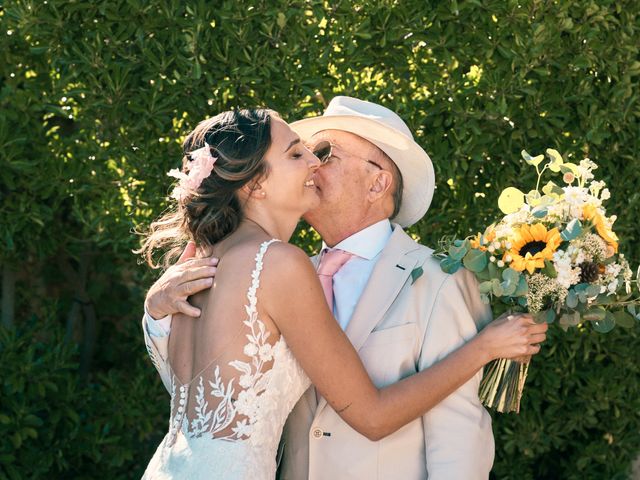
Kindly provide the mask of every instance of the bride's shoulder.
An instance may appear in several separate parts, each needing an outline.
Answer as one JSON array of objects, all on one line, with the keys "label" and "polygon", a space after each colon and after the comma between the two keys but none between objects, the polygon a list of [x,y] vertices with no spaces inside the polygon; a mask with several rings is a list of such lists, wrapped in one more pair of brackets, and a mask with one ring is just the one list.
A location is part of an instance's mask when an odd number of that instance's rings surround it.
[{"label": "bride's shoulder", "polygon": [[270,245],[263,259],[264,270],[264,274],[270,278],[274,278],[283,283],[289,280],[294,280],[301,275],[310,275],[315,276],[315,272],[309,258],[305,252],[297,246],[284,242],[275,242]]},{"label": "bride's shoulder", "polygon": [[269,262],[269,264],[279,265],[285,267],[288,265],[296,265],[300,264],[305,265],[310,265],[310,259],[304,251],[295,245],[280,241],[271,244],[265,256],[265,262]]},{"label": "bride's shoulder", "polygon": [[[247,241],[241,242],[234,245],[227,250],[221,260],[221,263],[233,264],[235,267],[241,263],[255,263],[258,259],[259,254],[262,258],[262,263],[270,269],[280,270],[281,268],[302,265],[310,264],[309,257],[305,254],[303,250],[296,246],[282,241],[274,241],[270,242],[266,241],[252,239]],[[269,243],[268,248],[264,248],[267,243]]]}]

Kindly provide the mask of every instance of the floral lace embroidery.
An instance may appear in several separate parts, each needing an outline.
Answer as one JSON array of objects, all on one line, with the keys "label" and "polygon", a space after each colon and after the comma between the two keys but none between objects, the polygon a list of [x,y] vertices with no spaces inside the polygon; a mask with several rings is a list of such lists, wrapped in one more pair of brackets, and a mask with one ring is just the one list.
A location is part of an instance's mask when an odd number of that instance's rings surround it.
[{"label": "floral lace embroidery", "polygon": [[[210,389],[209,396],[221,399],[214,411],[209,408],[202,374],[207,367],[188,384],[180,385],[178,389],[180,397],[176,408],[176,386],[180,383],[175,374],[171,376],[171,417],[167,446],[174,444],[179,429],[186,437],[195,438],[208,433],[213,438],[235,441],[249,438],[257,421],[260,407],[259,399],[266,390],[271,378],[272,370],[263,371],[264,364],[273,360],[275,350],[283,340],[282,336],[274,346],[267,342],[270,335],[262,321],[258,318],[256,292],[259,287],[264,255],[269,245],[279,240],[273,239],[262,244],[255,258],[256,264],[251,276],[252,282],[247,294],[248,305],[244,305],[248,318],[242,323],[251,329],[246,336],[248,341],[243,350],[244,354],[251,359],[247,362],[235,360],[228,363],[241,374],[237,382],[241,388],[234,402],[235,387],[233,378],[225,385],[221,379],[219,366],[214,367],[213,380],[207,382]],[[195,417],[189,423],[186,417],[186,404],[191,388],[191,384],[198,379],[195,389]],[[237,416],[242,416],[231,429],[232,433],[225,436],[216,435],[229,427]]]}]

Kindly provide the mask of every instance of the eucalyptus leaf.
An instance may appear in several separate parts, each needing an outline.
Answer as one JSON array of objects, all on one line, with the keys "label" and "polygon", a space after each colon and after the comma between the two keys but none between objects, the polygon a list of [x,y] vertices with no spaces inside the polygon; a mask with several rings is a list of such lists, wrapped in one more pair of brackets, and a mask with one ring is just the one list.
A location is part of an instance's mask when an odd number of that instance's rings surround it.
[{"label": "eucalyptus leaf", "polygon": [[[474,272],[476,277],[479,282],[489,281],[493,278],[488,269],[489,268],[485,269],[480,272]],[[489,262],[488,266],[493,264]]]},{"label": "eucalyptus leaf", "polygon": [[504,280],[510,283],[514,283],[517,284],[519,280],[521,277],[521,273],[517,271],[512,268],[507,268],[503,270],[502,275],[503,280]]},{"label": "eucalyptus leaf", "polygon": [[564,163],[560,166],[560,170],[563,174],[566,173],[571,173],[578,177],[580,176],[580,172],[577,165],[576,165],[572,163]]},{"label": "eucalyptus leaf", "polygon": [[573,309],[577,307],[579,302],[578,296],[575,291],[571,290],[569,290],[565,302],[568,308],[569,308]]},{"label": "eucalyptus leaf", "polygon": [[525,196],[527,204],[533,207],[538,206],[541,202],[541,193],[536,190],[530,190]]},{"label": "eucalyptus leaf", "polygon": [[560,166],[564,163],[562,158],[558,151],[554,149],[548,148],[546,152],[550,160],[549,167],[550,170],[556,173],[560,171]]},{"label": "eucalyptus leaf", "polygon": [[452,274],[455,273],[462,265],[462,263],[449,257],[444,257],[440,262],[440,266],[444,273]]},{"label": "eucalyptus leaf", "polygon": [[542,273],[550,278],[556,278],[557,276],[557,272],[554,266],[552,261],[545,259],[544,262],[545,267],[541,270],[541,274]]},{"label": "eucalyptus leaf", "polygon": [[548,208],[541,206],[537,206],[539,207],[534,208],[531,213],[536,218],[541,219],[547,216],[548,212]]},{"label": "eucalyptus leaf", "polygon": [[538,155],[534,157],[529,154],[526,150],[522,150],[521,155],[525,162],[529,164],[534,166],[538,166],[544,159],[544,155]]},{"label": "eucalyptus leaf", "polygon": [[511,268],[506,268],[502,273],[502,277],[504,281],[501,284],[503,291],[503,295],[510,296],[514,295],[518,287],[520,277],[520,273],[516,271]]},{"label": "eucalyptus leaf", "polygon": [[631,328],[635,326],[636,321],[635,316],[631,315],[624,310],[620,310],[612,313],[615,319],[615,324],[620,326],[624,328]]},{"label": "eucalyptus leaf", "polygon": [[556,317],[556,312],[552,309],[548,309],[543,311],[539,312],[534,315],[534,320],[538,323],[545,323],[550,324],[554,321]]},{"label": "eucalyptus leaf", "polygon": [[488,257],[486,253],[481,251],[472,249],[467,253],[463,259],[463,263],[466,268],[473,272],[479,272],[483,270],[487,267],[488,261]]},{"label": "eucalyptus leaf", "polygon": [[493,285],[492,281],[484,281],[479,284],[479,290],[481,294],[488,294],[492,292]]},{"label": "eucalyptus leaf", "polygon": [[592,284],[587,286],[586,293],[589,297],[594,298],[598,296],[600,292],[600,286],[598,285]]},{"label": "eucalyptus leaf", "polygon": [[501,194],[498,200],[498,205],[500,209],[503,213],[508,214],[513,213],[517,211],[524,205],[524,201],[525,197],[524,193],[518,189],[514,187],[506,187]]},{"label": "eucalyptus leaf", "polygon": [[489,262],[487,266],[487,271],[490,277],[490,278],[494,278],[498,277],[499,273],[499,270],[495,263],[491,262]]},{"label": "eucalyptus leaf", "polygon": [[593,321],[594,329],[600,333],[607,333],[611,331],[615,327],[616,323],[615,317],[610,312],[606,312],[606,316],[602,319]]},{"label": "eucalyptus leaf", "polygon": [[449,248],[448,253],[453,260],[460,261],[462,260],[469,250],[469,246],[467,242],[463,242],[460,246],[453,245]]},{"label": "eucalyptus leaf", "polygon": [[502,297],[504,294],[504,290],[500,281],[496,279],[495,278],[492,282],[492,294],[498,297]]},{"label": "eucalyptus leaf", "polygon": [[582,232],[582,225],[579,219],[575,218],[569,222],[565,228],[561,233],[561,238],[565,241],[569,241],[574,239],[578,237]]},{"label": "eucalyptus leaf", "polygon": [[560,196],[564,194],[564,190],[552,181],[550,181],[542,188],[542,192],[547,195],[552,196]]},{"label": "eucalyptus leaf", "polygon": [[572,312],[564,313],[559,320],[559,325],[566,331],[570,327],[577,326],[581,321],[581,317],[579,312]]},{"label": "eucalyptus leaf", "polygon": [[515,293],[517,289],[517,283],[514,283],[502,282],[501,285],[503,291],[503,295],[506,296],[513,296]]},{"label": "eucalyptus leaf", "polygon": [[614,297],[604,294],[598,294],[594,302],[595,304],[600,305],[608,305],[613,303],[616,301]]},{"label": "eucalyptus leaf", "polygon": [[525,302],[526,300],[526,294],[527,296],[529,290],[528,285],[528,284],[524,275],[520,275],[517,288],[513,295],[513,296],[520,297],[525,297]]},{"label": "eucalyptus leaf", "polygon": [[597,307],[592,307],[587,310],[581,317],[586,321],[602,321],[606,318],[607,311],[602,307],[595,306]]}]

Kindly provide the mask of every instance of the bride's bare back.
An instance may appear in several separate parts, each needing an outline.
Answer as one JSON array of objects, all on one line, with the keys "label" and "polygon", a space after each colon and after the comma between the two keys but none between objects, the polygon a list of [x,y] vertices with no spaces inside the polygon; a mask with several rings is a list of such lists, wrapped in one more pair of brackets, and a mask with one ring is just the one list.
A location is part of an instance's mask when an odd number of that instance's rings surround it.
[{"label": "bride's bare back", "polygon": [[199,435],[207,433],[213,437],[234,440],[248,437],[253,419],[248,413],[251,407],[248,403],[264,391],[268,373],[273,367],[274,349],[281,337],[277,327],[263,311],[257,300],[261,293],[259,283],[263,256],[271,242],[258,243],[255,239],[232,244],[224,243],[214,249],[212,254],[220,258],[216,281],[212,288],[193,297],[193,304],[201,309],[201,317],[196,319],[187,317],[177,319],[169,340],[169,365],[177,392],[172,407],[172,429],[177,431],[186,418],[188,424],[185,433]]}]

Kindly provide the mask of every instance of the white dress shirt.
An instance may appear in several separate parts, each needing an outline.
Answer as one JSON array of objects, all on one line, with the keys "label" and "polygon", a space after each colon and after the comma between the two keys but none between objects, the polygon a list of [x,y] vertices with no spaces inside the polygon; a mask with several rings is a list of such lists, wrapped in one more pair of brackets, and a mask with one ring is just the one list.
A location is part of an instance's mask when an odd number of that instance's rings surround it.
[{"label": "white dress shirt", "polygon": [[144,315],[146,326],[147,332],[150,336],[159,338],[168,336],[170,332],[171,328],[172,315],[168,315],[162,318],[157,320],[152,317],[148,312],[145,305],[144,311]]},{"label": "white dress shirt", "polygon": [[[334,308],[334,314],[343,330],[346,328],[358,303],[382,250],[386,245],[392,233],[392,228],[388,219],[384,219],[350,236],[333,247],[355,255],[333,276]],[[323,251],[328,248],[323,243]]]},{"label": "white dress shirt", "polygon": [[[388,219],[384,219],[359,231],[337,244],[334,248],[341,249],[354,255],[333,277],[334,303],[334,314],[342,328],[345,329],[350,320],[378,259],[392,234],[392,228]],[[158,320],[153,319],[145,309],[145,316],[147,331],[151,337],[164,337],[170,334],[172,316],[170,315]],[[323,251],[328,248],[323,242]]]}]

